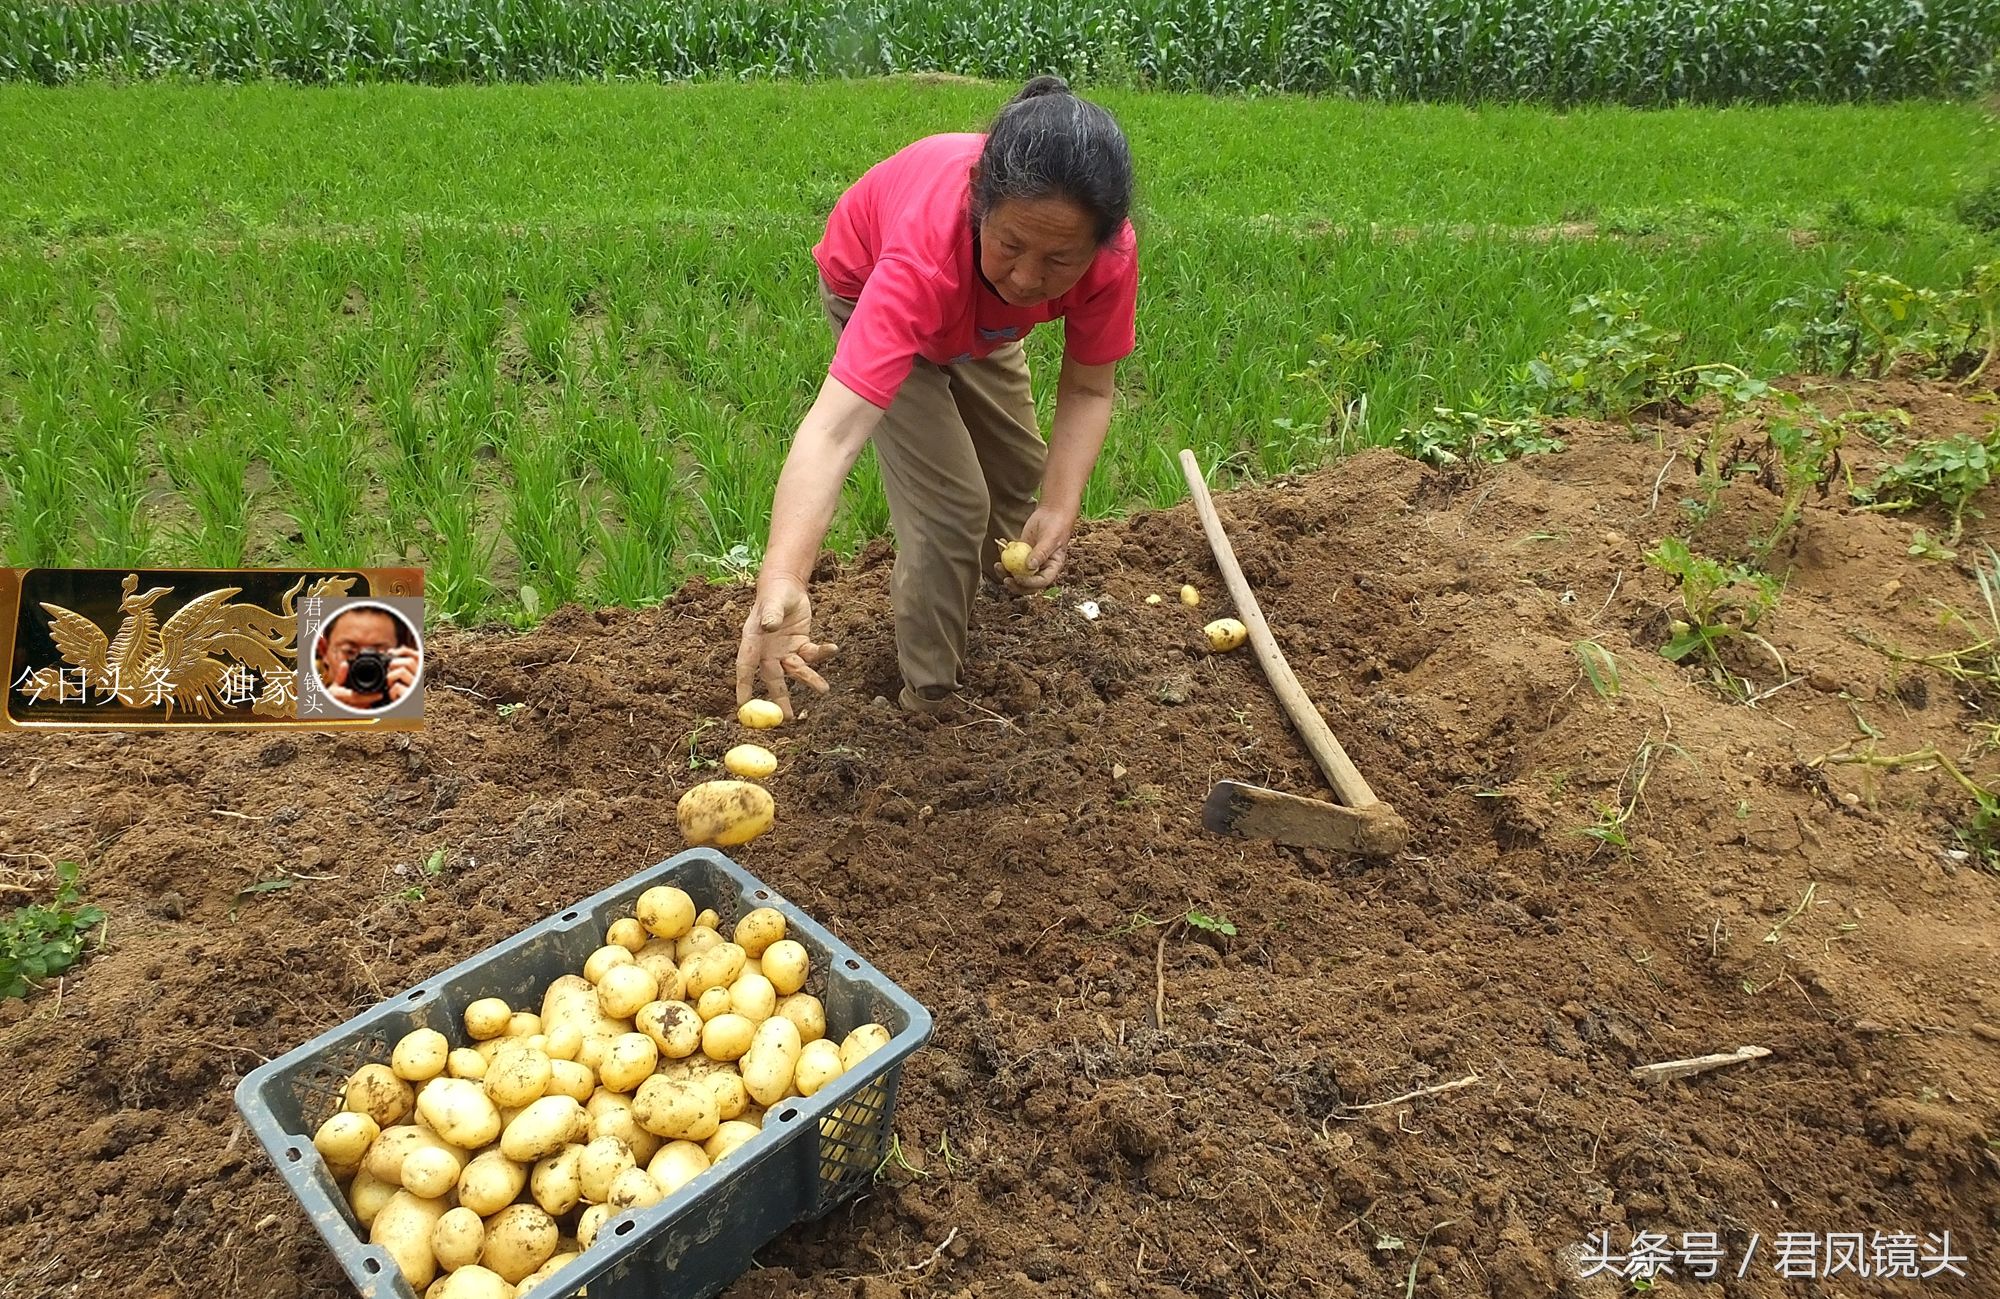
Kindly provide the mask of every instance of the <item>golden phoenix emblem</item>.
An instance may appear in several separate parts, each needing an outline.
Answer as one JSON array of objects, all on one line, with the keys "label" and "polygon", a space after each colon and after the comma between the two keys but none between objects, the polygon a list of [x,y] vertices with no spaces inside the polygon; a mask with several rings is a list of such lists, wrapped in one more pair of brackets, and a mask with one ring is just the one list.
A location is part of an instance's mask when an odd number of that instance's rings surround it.
[{"label": "golden phoenix emblem", "polygon": [[[277,613],[250,602],[232,602],[242,587],[222,587],[193,598],[163,622],[153,610],[155,603],[174,592],[173,586],[138,591],[138,575],[130,572],[122,581],[121,624],[111,634],[88,617],[53,603],[39,602],[49,617],[49,633],[68,668],[45,667],[25,675],[16,688],[35,697],[47,691],[60,699],[79,674],[87,687],[114,697],[125,707],[164,707],[170,719],[176,706],[208,719],[229,703],[249,700],[248,691],[232,688],[245,682],[252,670],[261,675],[267,687],[254,695],[253,714],[288,717],[294,702],[297,618],[294,600],[307,585],[303,576],[284,594]],[[354,577],[326,577],[314,583],[307,595],[345,597],[356,582]]]}]

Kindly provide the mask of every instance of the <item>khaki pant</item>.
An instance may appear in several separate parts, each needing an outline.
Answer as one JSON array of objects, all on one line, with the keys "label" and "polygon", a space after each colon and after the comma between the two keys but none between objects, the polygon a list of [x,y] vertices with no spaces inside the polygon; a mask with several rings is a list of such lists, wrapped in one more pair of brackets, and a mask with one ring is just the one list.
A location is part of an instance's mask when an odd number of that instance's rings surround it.
[{"label": "khaki pant", "polygon": [[[899,662],[905,686],[932,699],[959,687],[972,606],[981,577],[999,558],[996,538],[1018,538],[1034,506],[1045,457],[1023,344],[1015,341],[978,360],[942,367],[920,357],[872,436],[898,546],[891,589]],[[822,280],[820,293],[836,338],[853,312],[855,301],[834,295]]]}]

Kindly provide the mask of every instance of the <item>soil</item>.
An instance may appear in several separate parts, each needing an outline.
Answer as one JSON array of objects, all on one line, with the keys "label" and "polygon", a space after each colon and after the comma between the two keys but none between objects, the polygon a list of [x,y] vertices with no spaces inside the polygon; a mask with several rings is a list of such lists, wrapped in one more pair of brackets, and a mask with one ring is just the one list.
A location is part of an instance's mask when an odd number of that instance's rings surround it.
[{"label": "soil", "polygon": [[[1965,838],[1973,802],[1936,764],[1874,767],[1819,758],[1939,750],[1989,780],[1992,693],[1883,652],[1930,656],[1980,640],[1976,518],[1951,561],[1912,556],[1913,529],[1945,535],[1942,516],[1866,513],[1817,497],[1771,565],[1787,573],[1777,610],[1722,656],[1759,699],[1747,706],[1701,665],[1659,655],[1680,599],[1643,552],[1685,524],[1705,415],[1620,427],[1566,423],[1567,452],[1474,472],[1434,470],[1385,451],[1218,497],[1237,549],[1289,660],[1361,769],[1414,830],[1408,852],[1381,864],[1206,834],[1200,805],[1223,777],[1329,797],[1249,652],[1207,655],[1198,628],[1229,607],[1190,506],[1087,527],[1058,598],[981,597],[967,707],[942,719],[897,711],[885,544],[818,574],[821,629],[841,644],[830,693],[776,735],[778,828],[733,855],[855,946],[936,1014],[936,1038],[906,1069],[896,1123],[901,1153],[860,1201],[772,1243],[732,1296],[1616,1296],[1630,1291],[1578,1261],[1590,1234],[1718,1232],[1726,1281],[1662,1280],[1660,1294],[1979,1296],[2000,1284],[2000,881]],[[0,862],[11,885],[45,896],[53,858],[83,860],[88,894],[109,912],[108,943],[59,985],[0,1008],[10,1078],[0,1108],[0,1296],[336,1296],[353,1292],[232,1109],[238,1077],[378,1000],[677,850],[674,801],[728,743],[743,589],[697,583],[650,611],[563,609],[531,633],[433,631],[428,731],[406,736],[223,733],[0,738]],[[1780,1232],[1949,1234],[1968,1279],[1784,1281],[1772,1269]],[[1995,407],[1946,388],[1898,382],[1816,390],[1839,408],[1909,411],[1912,436],[1990,428]],[[1696,535],[1720,552],[1775,517],[1776,497],[1746,474]],[[1631,1079],[1633,1066],[1754,1044],[1770,1057],[1655,1087]],[[1616,696],[1592,688],[1575,646],[1591,640],[1617,660]],[[1845,454],[1863,475],[1880,457],[1855,433]]]}]

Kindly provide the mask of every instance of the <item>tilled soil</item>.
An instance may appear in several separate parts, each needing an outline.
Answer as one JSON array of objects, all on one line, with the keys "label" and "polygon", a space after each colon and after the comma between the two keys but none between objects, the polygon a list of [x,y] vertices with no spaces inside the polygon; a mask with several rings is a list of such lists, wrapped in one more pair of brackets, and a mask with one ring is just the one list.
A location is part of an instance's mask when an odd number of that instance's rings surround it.
[{"label": "tilled soil", "polygon": [[[2000,1286],[2000,881],[1960,836],[1973,802],[1935,763],[1877,766],[1815,759],[1940,749],[1977,779],[2000,766],[1980,745],[1993,700],[1918,658],[1982,640],[1974,522],[1954,561],[1912,556],[1913,527],[1942,535],[1942,519],[1808,506],[1776,612],[1723,658],[1761,699],[1747,707],[1698,667],[1659,656],[1680,598],[1642,553],[1686,521],[1702,417],[1632,428],[1566,424],[1569,451],[1485,471],[1438,471],[1385,452],[1218,498],[1239,554],[1293,666],[1364,773],[1414,828],[1408,852],[1382,864],[1207,835],[1199,807],[1218,778],[1329,796],[1248,651],[1207,655],[1198,628],[1229,606],[1189,506],[1087,528],[1056,598],[981,598],[968,707],[941,720],[896,711],[886,545],[819,573],[820,627],[841,645],[831,692],[776,737],[778,828],[733,855],[856,947],[936,1014],[936,1038],[905,1070],[893,1160],[862,1200],[772,1243],[729,1296],[1614,1296],[1630,1290],[1578,1260],[1590,1234],[1718,1232],[1724,1280],[1662,1279],[1657,1294],[1985,1296]],[[746,592],[698,583],[650,611],[564,609],[528,635],[434,631],[428,731],[415,735],[185,733],[0,739],[0,864],[24,897],[45,893],[53,859],[80,859],[109,942],[60,985],[0,1009],[11,1076],[0,1103],[0,1296],[344,1295],[352,1289],[231,1108],[240,1075],[368,1005],[679,849],[673,804],[739,733],[731,665]],[[1784,1280],[1773,1270],[1780,1233],[1949,1233],[1966,1278]],[[1990,428],[1994,408],[1943,388],[1896,383],[1820,390],[1837,406],[1910,411],[1913,436]],[[1694,536],[1714,554],[1743,549],[1777,511],[1769,486],[1745,474]],[[1632,1066],[1753,1045],[1769,1058],[1657,1087],[1632,1080]],[[1617,694],[1592,686],[1576,646],[1589,640],[1616,657]],[[1881,457],[1854,437],[1845,454],[1861,475]]]}]

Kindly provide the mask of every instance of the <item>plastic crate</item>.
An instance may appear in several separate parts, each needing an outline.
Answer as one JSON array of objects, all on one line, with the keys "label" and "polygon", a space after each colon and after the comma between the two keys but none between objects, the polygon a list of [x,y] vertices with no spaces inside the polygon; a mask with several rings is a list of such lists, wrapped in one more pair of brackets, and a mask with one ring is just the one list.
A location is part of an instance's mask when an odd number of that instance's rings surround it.
[{"label": "plastic crate", "polygon": [[369,1299],[417,1299],[386,1252],[368,1244],[335,1180],[310,1140],[319,1123],[339,1108],[345,1078],[365,1062],[387,1062],[393,1043],[415,1028],[436,1028],[456,1046],[468,1045],[461,1012],[474,999],[497,995],[516,1007],[539,1009],[543,990],[556,976],[579,971],[613,919],[629,913],[645,889],[671,883],[719,914],[725,928],[756,907],[774,907],[785,915],[789,932],[812,956],[812,974],[805,988],[824,1003],[830,1038],[872,1021],[892,1031],[890,1043],[810,1098],[792,1098],[769,1108],[762,1133],[658,1204],[608,1223],[591,1247],[534,1292],[551,1298],[587,1292],[594,1299],[707,1299],[749,1267],[753,1253],[793,1224],[822,1216],[869,1183],[887,1154],[902,1065],[931,1035],[930,1013],[810,917],[719,852],[697,848],[674,856],[393,997],[247,1075],[235,1091],[237,1107],[354,1284]]}]

